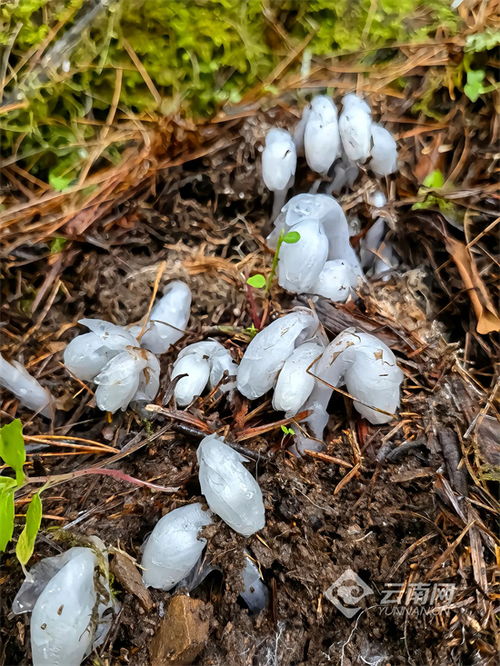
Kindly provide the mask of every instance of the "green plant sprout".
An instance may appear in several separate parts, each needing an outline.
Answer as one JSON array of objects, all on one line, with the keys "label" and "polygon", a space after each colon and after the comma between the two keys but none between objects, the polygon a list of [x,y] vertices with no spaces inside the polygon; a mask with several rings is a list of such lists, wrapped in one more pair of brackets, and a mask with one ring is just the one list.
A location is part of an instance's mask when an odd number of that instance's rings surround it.
[{"label": "green plant sprout", "polygon": [[281,429],[284,434],[287,435],[295,435],[295,433],[294,429],[285,425],[281,425]]},{"label": "green plant sprout", "polygon": [[[23,470],[26,459],[26,455],[21,421],[16,419],[0,428],[0,457],[5,464],[14,470],[16,478],[8,477],[0,477],[0,551],[4,552],[13,535],[14,529],[15,505],[15,492],[27,484],[28,480]],[[34,494],[29,504],[25,518],[25,525],[18,539],[16,546],[16,556],[23,567],[29,560],[33,552],[36,538],[40,527],[42,515],[42,505],[40,494],[44,488]]]},{"label": "green plant sprout", "polygon": [[267,279],[263,274],[258,273],[248,278],[246,282],[249,285],[255,288],[260,289],[265,288],[265,294],[268,294],[272,285],[278,266],[280,249],[283,243],[292,244],[297,243],[300,239],[300,234],[296,231],[292,231],[286,232],[282,230],[279,236],[271,267],[271,270]]}]

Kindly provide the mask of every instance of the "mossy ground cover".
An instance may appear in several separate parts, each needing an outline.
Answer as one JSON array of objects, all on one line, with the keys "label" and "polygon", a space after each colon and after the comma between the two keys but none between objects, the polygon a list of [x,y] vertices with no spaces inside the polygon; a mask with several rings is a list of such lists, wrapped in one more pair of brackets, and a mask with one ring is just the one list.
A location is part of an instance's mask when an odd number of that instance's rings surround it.
[{"label": "mossy ground cover", "polygon": [[[133,0],[84,2],[80,0],[17,0],[4,2],[0,9],[0,45],[4,47],[3,68],[3,93],[0,120],[0,148],[5,162],[15,162],[56,189],[63,190],[77,179],[99,137],[102,124],[112,119],[114,124],[132,119],[149,121],[178,112],[197,118],[210,116],[224,105],[238,103],[248,91],[261,86],[261,93],[276,91],[271,85],[266,91],[266,78],[292,53],[289,70],[299,71],[306,63],[361,51],[360,60],[368,65],[397,58],[395,44],[425,41],[439,30],[453,36],[461,23],[457,13],[450,8],[448,0],[340,0],[332,4],[331,0],[264,2],[260,0]],[[117,164],[127,139],[114,134],[99,150],[99,160]]]}]

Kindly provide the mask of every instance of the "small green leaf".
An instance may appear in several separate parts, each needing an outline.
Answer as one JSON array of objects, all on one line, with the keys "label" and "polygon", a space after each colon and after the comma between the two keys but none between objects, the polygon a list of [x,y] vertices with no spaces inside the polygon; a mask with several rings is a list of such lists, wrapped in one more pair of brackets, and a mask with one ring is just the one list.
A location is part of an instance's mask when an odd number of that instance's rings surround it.
[{"label": "small green leaf", "polygon": [[67,239],[60,237],[56,237],[51,241],[50,248],[50,254],[57,254],[61,252],[66,244],[68,243]]},{"label": "small green leaf", "polygon": [[295,431],[291,428],[290,428],[285,425],[281,425],[281,429],[284,434],[289,435],[294,435],[295,433]]},{"label": "small green leaf", "polygon": [[33,497],[29,505],[26,515],[26,523],[24,528],[19,537],[16,547],[16,554],[20,563],[24,565],[28,562],[33,552],[36,538],[40,527],[42,515],[42,502],[39,494],[37,492]]},{"label": "small green leaf", "polygon": [[26,458],[24,443],[24,439],[22,433],[22,424],[20,419],[15,419],[10,423],[5,425],[0,428],[0,456],[6,464],[15,470],[17,484],[20,485],[24,482],[25,475],[23,469]]},{"label": "small green leaf", "polygon": [[292,244],[297,243],[300,239],[301,237],[299,232],[294,231],[290,231],[283,236],[283,242],[287,243],[288,244]]},{"label": "small green leaf", "polygon": [[464,92],[469,99],[473,102],[476,102],[480,95],[486,91],[483,83],[485,76],[485,70],[469,70],[467,73],[467,82],[464,87]]},{"label": "small green leaf", "polygon": [[260,289],[265,287],[266,285],[266,280],[265,276],[259,273],[252,276],[247,279],[247,284],[248,284],[253,287],[256,288]]},{"label": "small green leaf", "polygon": [[444,177],[442,173],[438,168],[427,175],[423,182],[424,186],[431,189],[438,189],[443,187],[445,181]]},{"label": "small green leaf", "polygon": [[[0,552],[4,552],[7,545],[12,538],[14,527],[14,516],[15,512],[14,503],[14,491],[13,487],[9,488],[5,487],[6,484],[2,484],[4,487],[0,489]],[[15,484],[14,478],[11,481]]]}]

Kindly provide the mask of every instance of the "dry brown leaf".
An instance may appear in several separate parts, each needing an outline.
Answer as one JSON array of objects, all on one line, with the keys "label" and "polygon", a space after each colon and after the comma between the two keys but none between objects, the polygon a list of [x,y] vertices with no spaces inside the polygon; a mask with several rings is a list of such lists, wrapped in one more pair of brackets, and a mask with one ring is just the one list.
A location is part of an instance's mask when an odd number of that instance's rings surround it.
[{"label": "dry brown leaf", "polygon": [[467,247],[461,242],[446,235],[445,240],[447,250],[451,256],[457,267],[465,287],[467,289],[477,320],[477,324],[476,329],[479,334],[487,334],[496,331],[500,331],[500,319],[486,287],[480,276],[474,261]]}]

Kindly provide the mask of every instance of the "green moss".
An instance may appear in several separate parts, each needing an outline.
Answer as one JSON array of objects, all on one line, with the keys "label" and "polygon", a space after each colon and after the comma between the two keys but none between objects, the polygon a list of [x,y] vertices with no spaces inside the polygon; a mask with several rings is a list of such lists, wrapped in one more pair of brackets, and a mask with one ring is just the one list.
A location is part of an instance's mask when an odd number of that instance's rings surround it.
[{"label": "green moss", "polygon": [[[184,114],[208,117],[225,103],[237,103],[246,91],[263,81],[291,50],[312,34],[308,48],[313,56],[325,58],[361,50],[366,62],[391,58],[395,53],[386,47],[397,42],[424,39],[442,24],[452,32],[457,29],[458,16],[449,9],[449,0],[340,0],[332,4],[331,0],[286,0],[274,4],[256,0],[113,0],[79,36],[79,43],[70,56],[70,70],[66,74],[60,61],[48,72],[38,55],[19,68],[4,92],[3,104],[25,104],[0,116],[0,150],[4,156],[15,150],[23,165],[59,189],[67,188],[76,179],[86,158],[87,143],[98,138],[99,122],[106,119],[115,88],[117,67],[123,70],[118,113],[169,113],[181,109]],[[9,72],[15,69],[30,50],[42,44],[61,21],[62,26],[43,53],[66,34],[90,7],[84,0],[7,0],[0,9],[0,44],[9,44],[12,35],[17,35],[12,45]],[[149,76],[158,94],[153,94],[131,59],[130,50],[134,52]],[[114,162],[120,159],[121,144],[104,148],[101,158]]]}]

